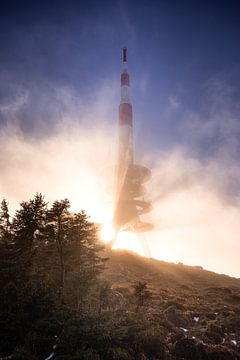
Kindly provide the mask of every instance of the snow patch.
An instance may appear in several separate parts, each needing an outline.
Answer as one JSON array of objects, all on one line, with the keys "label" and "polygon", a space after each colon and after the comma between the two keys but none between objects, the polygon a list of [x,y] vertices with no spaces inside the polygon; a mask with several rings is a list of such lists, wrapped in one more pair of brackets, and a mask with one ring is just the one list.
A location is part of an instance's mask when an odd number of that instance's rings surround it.
[{"label": "snow patch", "polygon": [[194,316],[193,319],[194,322],[199,322],[200,318],[201,317]]},{"label": "snow patch", "polygon": [[182,327],[179,328],[181,329],[185,332],[189,332],[187,331],[189,330]]}]

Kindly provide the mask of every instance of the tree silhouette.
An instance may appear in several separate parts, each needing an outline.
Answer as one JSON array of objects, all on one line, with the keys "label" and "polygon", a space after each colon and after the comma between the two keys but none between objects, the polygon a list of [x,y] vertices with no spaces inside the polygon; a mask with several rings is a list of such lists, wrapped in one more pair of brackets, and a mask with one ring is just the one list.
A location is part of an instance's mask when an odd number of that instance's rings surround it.
[{"label": "tree silhouette", "polygon": [[149,301],[151,297],[151,293],[147,288],[147,283],[145,282],[139,282],[133,286],[134,290],[134,295],[137,305],[137,309],[138,309],[143,306]]},{"label": "tree silhouette", "polygon": [[70,206],[70,202],[66,199],[64,200],[54,202],[51,208],[48,212],[48,218],[47,233],[49,238],[53,240],[56,245],[57,250],[59,259],[60,269],[60,285],[59,287],[60,301],[62,304],[64,296],[65,280],[65,253],[64,244],[68,241],[67,237],[69,229],[68,222],[69,224],[69,212],[68,210]]},{"label": "tree silhouette", "polygon": [[44,197],[40,194],[37,193],[34,198],[27,202],[23,202],[19,205],[21,206],[20,210],[17,210],[13,221],[13,226],[12,226],[16,243],[18,247],[24,250],[31,248],[34,240],[41,232],[44,228],[46,221],[46,214],[47,204],[44,200]]},{"label": "tree silhouette", "polygon": [[[98,276],[103,270],[106,259],[100,255],[103,246],[98,242],[96,226],[88,220],[88,217],[84,211],[74,214],[73,214],[70,218],[69,224],[68,241],[66,251],[68,262],[69,294],[75,294],[74,302],[77,302],[79,309],[82,309],[83,303],[83,297],[85,297],[89,290],[94,284]],[[75,291],[72,291],[74,287]]]},{"label": "tree silhouette", "polygon": [[4,198],[1,203],[0,212],[0,240],[4,241],[9,242],[11,237],[11,227],[10,218],[7,201]]}]

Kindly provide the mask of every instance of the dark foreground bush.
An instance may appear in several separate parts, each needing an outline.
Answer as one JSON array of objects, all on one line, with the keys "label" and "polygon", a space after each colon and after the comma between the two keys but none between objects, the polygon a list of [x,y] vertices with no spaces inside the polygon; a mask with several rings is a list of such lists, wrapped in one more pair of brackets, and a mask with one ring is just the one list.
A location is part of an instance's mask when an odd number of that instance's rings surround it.
[{"label": "dark foreground bush", "polygon": [[207,345],[201,342],[197,343],[191,339],[182,339],[176,342],[175,347],[173,353],[177,360],[232,360],[236,360],[240,359],[240,356],[233,350],[229,349],[224,346],[220,345]]}]

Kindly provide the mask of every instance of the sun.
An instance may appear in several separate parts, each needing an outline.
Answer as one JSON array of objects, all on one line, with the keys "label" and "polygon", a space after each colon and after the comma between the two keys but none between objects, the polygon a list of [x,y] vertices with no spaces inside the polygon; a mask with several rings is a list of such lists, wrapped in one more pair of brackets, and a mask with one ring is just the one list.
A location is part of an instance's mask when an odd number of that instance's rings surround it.
[{"label": "sun", "polygon": [[[127,250],[132,251],[140,255],[145,256],[145,252],[140,243],[141,243],[140,238],[139,240],[138,235],[124,231],[120,231],[117,235],[116,240],[113,246],[113,250],[116,249],[123,249]],[[100,231],[100,238],[105,244],[109,243],[113,240],[116,235],[116,233],[112,223],[107,223],[102,226],[102,227]]]},{"label": "sun", "polygon": [[113,225],[111,223],[107,223],[103,225],[100,231],[100,237],[103,242],[107,243],[111,242],[114,238],[115,234],[115,231]]}]

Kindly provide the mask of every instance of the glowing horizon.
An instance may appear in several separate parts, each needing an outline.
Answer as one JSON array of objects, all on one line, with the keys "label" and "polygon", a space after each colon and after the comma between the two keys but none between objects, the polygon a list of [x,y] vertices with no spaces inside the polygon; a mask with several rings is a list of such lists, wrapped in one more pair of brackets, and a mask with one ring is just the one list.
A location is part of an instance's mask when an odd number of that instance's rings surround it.
[{"label": "glowing horizon", "polygon": [[[203,165],[200,161],[191,157],[182,149],[178,148],[169,152],[158,151],[146,152],[145,157],[141,162],[149,166],[153,172],[153,176],[148,185],[149,197],[153,199],[153,212],[143,218],[150,219],[155,225],[155,229],[146,235],[152,256],[154,258],[177,263],[181,262],[188,265],[200,265],[206,269],[235,276],[240,277],[238,261],[239,248],[238,235],[240,228],[239,222],[240,214],[238,203],[232,201],[225,195],[223,186],[227,175],[220,160]],[[109,182],[104,177],[104,168],[115,163],[115,152],[108,149],[113,149],[114,136],[109,136],[117,130],[102,122],[100,127],[96,122],[94,130],[85,123],[77,125],[73,123],[70,131],[66,126],[70,123],[68,118],[64,125],[63,121],[55,133],[40,139],[24,137],[15,127],[6,129],[0,134],[2,154],[2,170],[0,188],[0,194],[8,200],[12,214],[16,210],[20,201],[28,200],[33,197],[36,192],[41,192],[49,202],[66,198],[71,201],[71,211],[85,210],[91,221],[103,224],[111,223],[113,211],[113,203],[109,189]],[[131,234],[121,233],[116,244],[116,248],[124,248],[144,255],[139,241],[135,235]]]}]

